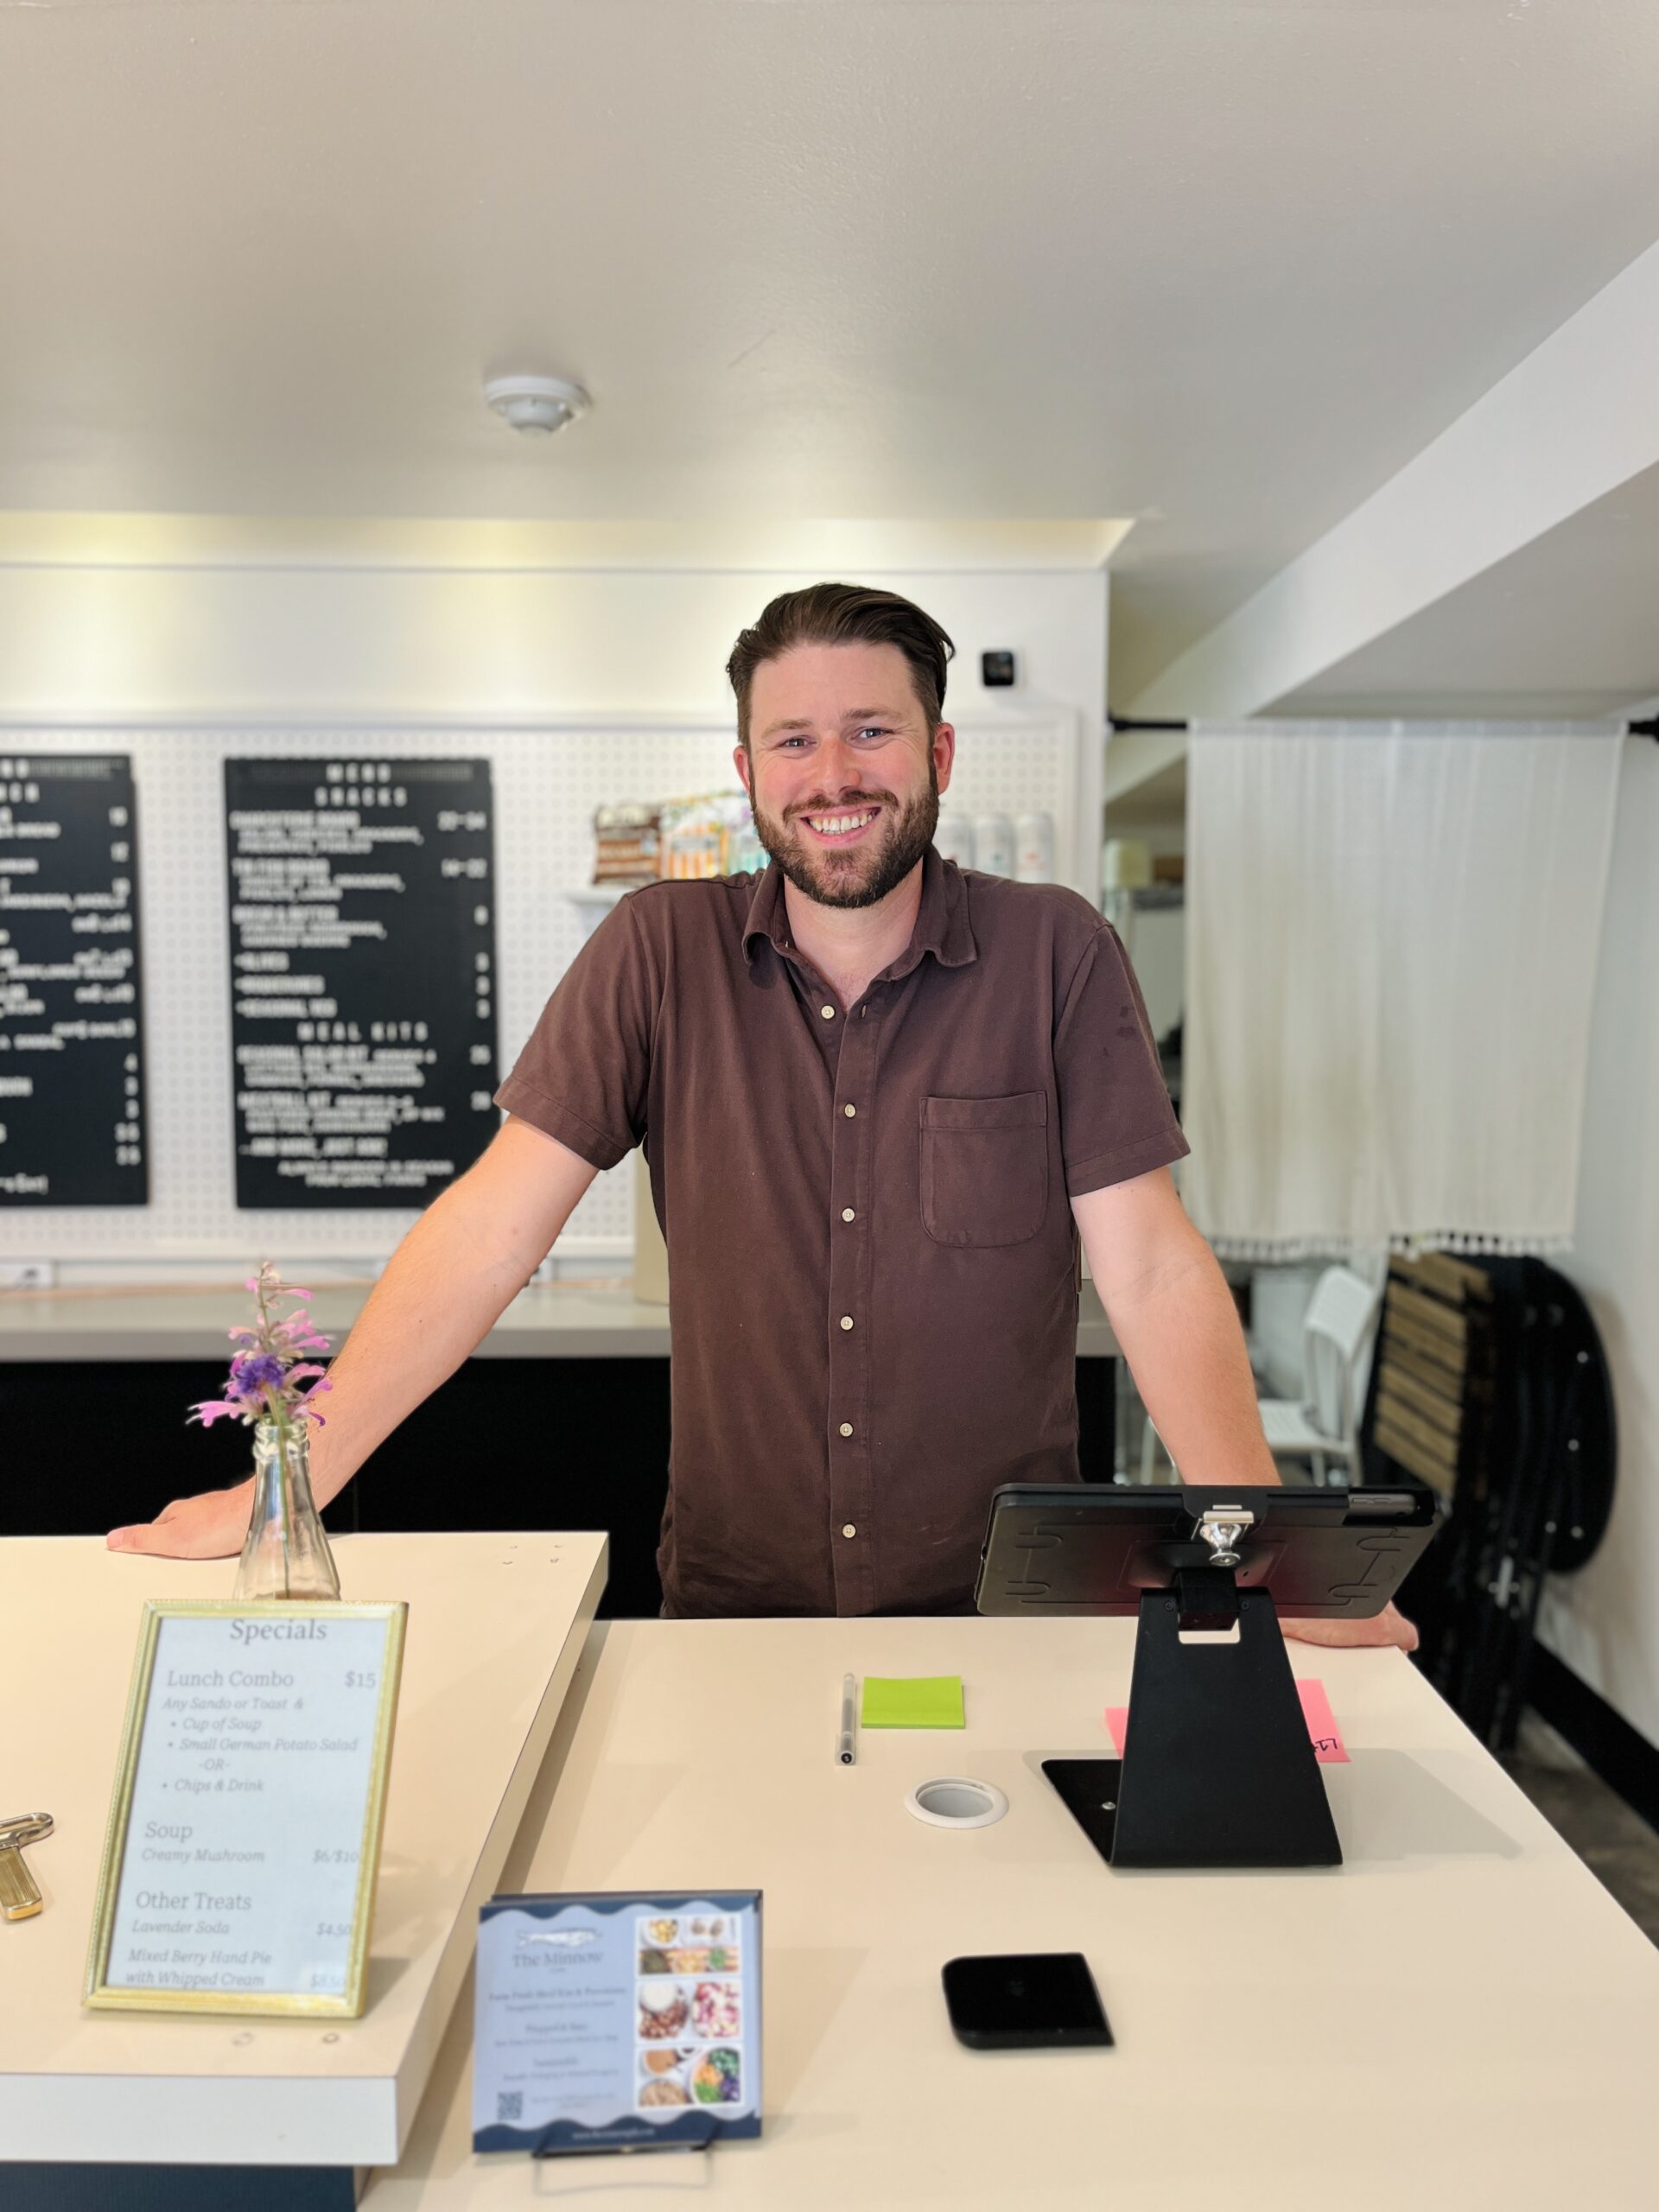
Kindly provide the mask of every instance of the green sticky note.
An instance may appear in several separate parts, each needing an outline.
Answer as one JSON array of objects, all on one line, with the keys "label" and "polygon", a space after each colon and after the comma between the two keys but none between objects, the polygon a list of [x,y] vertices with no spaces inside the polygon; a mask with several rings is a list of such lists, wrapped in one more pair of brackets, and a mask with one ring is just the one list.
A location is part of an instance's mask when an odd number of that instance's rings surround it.
[{"label": "green sticky note", "polygon": [[965,1725],[963,1687],[960,1676],[909,1678],[865,1677],[862,1688],[861,1724],[868,1728],[963,1728]]}]

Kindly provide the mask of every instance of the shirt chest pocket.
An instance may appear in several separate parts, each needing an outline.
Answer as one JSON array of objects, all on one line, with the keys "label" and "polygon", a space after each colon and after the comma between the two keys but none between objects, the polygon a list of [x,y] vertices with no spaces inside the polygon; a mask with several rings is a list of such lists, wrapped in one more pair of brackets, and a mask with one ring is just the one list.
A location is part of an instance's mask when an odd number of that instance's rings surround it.
[{"label": "shirt chest pocket", "polygon": [[925,1228],[932,1240],[952,1248],[986,1249],[1023,1243],[1039,1233],[1046,1215],[1049,1179],[1046,1095],[1041,1091],[992,1098],[926,1097],[921,1114],[921,1205]]}]

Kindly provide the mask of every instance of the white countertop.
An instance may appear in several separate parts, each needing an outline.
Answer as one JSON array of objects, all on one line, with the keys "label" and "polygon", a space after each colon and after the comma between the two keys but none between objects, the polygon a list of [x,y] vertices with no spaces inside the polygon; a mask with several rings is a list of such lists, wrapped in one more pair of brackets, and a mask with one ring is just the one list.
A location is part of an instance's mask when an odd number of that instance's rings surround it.
[{"label": "white countertop", "polygon": [[604,1584],[607,1541],[601,1533],[350,1536],[334,1540],[346,1599],[408,1599],[410,1609],[364,2018],[300,2020],[86,2012],[79,2002],[100,1858],[143,1600],[230,1596],[233,1562],[181,1563],[107,1552],[99,1538],[16,1538],[0,1541],[0,1606],[10,1667],[0,1737],[7,1814],[41,1808],[55,1815],[56,1832],[27,1855],[47,1903],[38,1916],[0,1929],[0,2158],[17,2160],[362,2166],[398,2156],[470,1961],[479,1902],[492,1891],[515,1834]]},{"label": "white countertop", "polygon": [[[228,1277],[222,1288],[168,1287],[109,1290],[80,1287],[44,1293],[0,1292],[0,1361],[214,1360],[227,1357],[227,1329],[245,1318],[246,1293]],[[474,1356],[481,1357],[549,1358],[666,1357],[670,1348],[668,1307],[637,1301],[626,1286],[572,1283],[530,1286],[513,1300]],[[369,1294],[370,1285],[320,1285],[311,1309],[321,1329],[340,1344]],[[1077,1346],[1080,1357],[1112,1357],[1116,1347],[1097,1294],[1091,1282],[1084,1282]]]},{"label": "white countertop", "polygon": [[[1324,1679],[1353,1763],[1324,1769],[1347,1865],[1316,1872],[1116,1874],[1101,1861],[1039,1770],[1041,1755],[1109,1754],[1102,1708],[1126,1700],[1134,1631],[1128,1621],[886,1620],[619,1624],[594,1629],[502,1886],[531,1890],[760,1888],[765,1891],[765,2135],[695,2157],[530,2161],[470,2152],[470,2012],[458,2009],[401,2166],[371,2181],[364,2212],[495,2212],[571,2195],[623,2212],[688,2190],[722,2204],[833,2212],[1050,2205],[1186,2212],[1396,2212],[1416,2204],[1478,2212],[1630,2212],[1656,2202],[1652,2142],[1659,1955],[1402,1656],[1289,1647],[1296,1673]],[[1054,1949],[1086,1953],[1118,2040],[1111,2051],[972,2052],[953,2040],[940,1993],[940,1967],[957,1954]],[[840,1684],[844,1672],[963,1674],[966,1732],[862,1732],[853,1770],[832,1758]],[[901,1801],[917,1781],[953,1772],[999,1783],[1012,1806],[999,1825],[956,1834],[917,1823]]]}]

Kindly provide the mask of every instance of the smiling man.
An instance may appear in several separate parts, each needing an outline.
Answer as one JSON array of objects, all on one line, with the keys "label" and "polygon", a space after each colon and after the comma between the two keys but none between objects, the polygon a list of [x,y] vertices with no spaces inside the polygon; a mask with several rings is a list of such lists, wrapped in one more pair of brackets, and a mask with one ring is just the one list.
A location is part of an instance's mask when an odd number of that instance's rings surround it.
[{"label": "smiling man", "polygon": [[[1232,1298],[1167,1173],[1186,1149],[1163,1085],[1141,996],[1116,933],[1074,893],[962,872],[931,844],[957,739],[942,715],[950,639],[923,610],[890,592],[829,582],[774,599],[731,653],[741,775],[771,866],[759,876],[652,885],[626,898],[570,966],[498,1097],[509,1117],[481,1161],[430,1207],[395,1254],[333,1370],[328,1423],[313,1446],[313,1484],[325,1503],[393,1427],[471,1352],[555,1242],[592,1178],[643,1141],[670,1256],[673,1449],[658,1566],[671,1616],[967,1611],[991,1496],[1000,1483],[1078,1478],[1074,1370],[1079,1237],[1119,1342],[1161,1433],[1191,1482],[1274,1483]],[[247,1485],[175,1503],[155,1523],[112,1533],[114,1548],[207,1557],[238,1549],[249,1516]],[[1413,1642],[1392,1607],[1373,1623],[1298,1624],[1316,1641]]]}]

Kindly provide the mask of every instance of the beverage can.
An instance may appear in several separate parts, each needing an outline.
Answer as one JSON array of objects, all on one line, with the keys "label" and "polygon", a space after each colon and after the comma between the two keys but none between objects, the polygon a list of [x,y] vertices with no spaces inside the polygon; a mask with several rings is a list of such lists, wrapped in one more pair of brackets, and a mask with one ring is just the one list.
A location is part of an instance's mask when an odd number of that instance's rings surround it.
[{"label": "beverage can", "polygon": [[1009,877],[1014,874],[1014,827],[1010,817],[1002,813],[989,813],[976,818],[973,827],[976,866],[982,872]]},{"label": "beverage can", "polygon": [[1017,880],[1037,883],[1054,880],[1054,825],[1052,815],[1045,810],[1021,814],[1014,823],[1014,874]]}]

